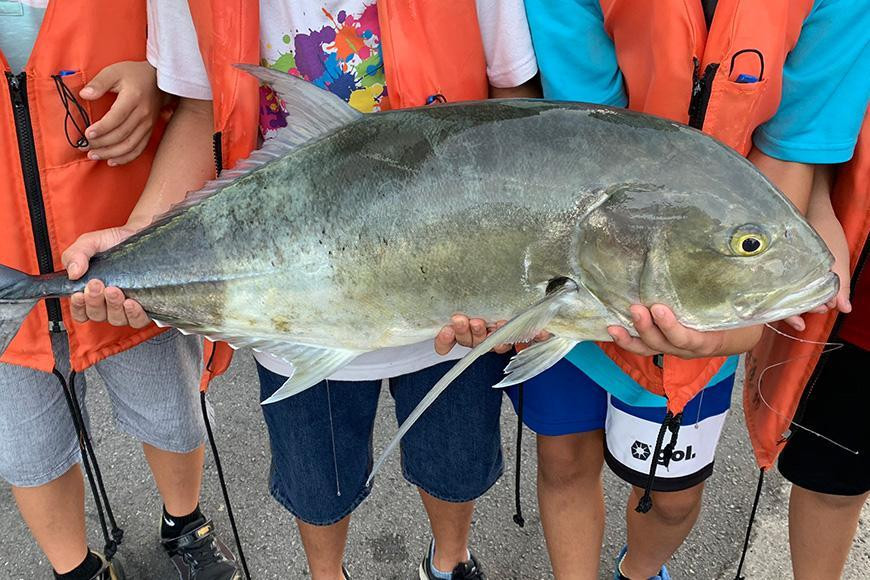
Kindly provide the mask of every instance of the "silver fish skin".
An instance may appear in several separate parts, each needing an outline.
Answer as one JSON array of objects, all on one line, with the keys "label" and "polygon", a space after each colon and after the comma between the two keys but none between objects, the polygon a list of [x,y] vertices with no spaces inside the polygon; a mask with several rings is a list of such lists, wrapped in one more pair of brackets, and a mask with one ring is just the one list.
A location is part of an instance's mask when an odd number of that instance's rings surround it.
[{"label": "silver fish skin", "polygon": [[[211,183],[145,231],[94,260],[87,276],[120,287],[156,320],[189,332],[277,354],[293,362],[299,375],[293,393],[313,384],[363,352],[431,339],[454,312],[462,312],[492,320],[510,320],[564,287],[571,290],[502,336],[517,338],[544,327],[566,342],[558,352],[581,340],[609,340],[607,325],[630,325],[629,305],[666,303],[686,326],[700,330],[719,330],[758,324],[804,312],[828,300],[838,289],[830,252],[792,204],[749,162],[707,135],[668,120],[601,106],[533,100],[491,100],[358,115],[329,93],[261,68],[249,71],[273,85],[291,109],[291,125],[240,168]],[[31,277],[3,268],[0,272],[0,349],[5,349],[24,313],[40,298],[68,295],[84,286],[59,275]]]}]

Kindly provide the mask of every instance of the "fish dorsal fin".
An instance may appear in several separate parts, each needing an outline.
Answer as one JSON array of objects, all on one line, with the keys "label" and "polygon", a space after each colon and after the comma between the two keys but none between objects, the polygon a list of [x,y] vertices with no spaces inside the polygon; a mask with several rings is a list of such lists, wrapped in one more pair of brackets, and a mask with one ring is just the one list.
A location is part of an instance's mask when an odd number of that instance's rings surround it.
[{"label": "fish dorsal fin", "polygon": [[[273,89],[282,101],[288,114],[288,125],[278,130],[264,142],[263,147],[251,153],[249,157],[238,162],[233,168],[223,171],[218,178],[207,182],[198,190],[188,193],[184,199],[173,205],[165,212],[154,217],[149,226],[142,230],[143,234],[167,222],[187,209],[210,197],[238,178],[250,173],[269,162],[282,157],[297,147],[316,140],[360,118],[361,114],[336,95],[292,75],[263,67],[246,64],[236,64],[237,68],[253,76]],[[139,238],[138,234],[131,239]]]},{"label": "fish dorsal fin", "polygon": [[323,136],[363,116],[338,96],[292,75],[267,68],[245,64],[236,64],[237,68],[250,74],[273,89],[282,101],[288,114],[288,125],[278,130],[273,138],[269,139],[262,151],[269,149],[290,149]]},{"label": "fish dorsal fin", "polygon": [[516,316],[490,335],[461,359],[435,384],[406,419],[373,466],[366,484],[370,484],[374,476],[383,465],[390,453],[399,443],[402,438],[425,411],[450,384],[469,366],[478,358],[500,344],[530,341],[557,315],[562,308],[576,300],[579,287],[577,283],[567,278],[560,278],[557,285],[552,282],[545,297]]}]

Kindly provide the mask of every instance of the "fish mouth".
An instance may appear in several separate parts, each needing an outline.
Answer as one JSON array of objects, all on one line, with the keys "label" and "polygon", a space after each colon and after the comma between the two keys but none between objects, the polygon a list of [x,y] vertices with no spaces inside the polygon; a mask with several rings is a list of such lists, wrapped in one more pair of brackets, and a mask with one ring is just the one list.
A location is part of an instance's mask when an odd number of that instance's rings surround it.
[{"label": "fish mouth", "polygon": [[[805,313],[820,305],[825,303],[835,296],[839,289],[839,277],[834,273],[829,271],[825,275],[805,284],[801,284],[799,290],[782,292],[776,294],[750,310],[748,307],[749,297],[734,303],[741,318],[756,323],[764,323],[782,320],[788,317]],[[743,301],[743,308],[739,303]]]}]

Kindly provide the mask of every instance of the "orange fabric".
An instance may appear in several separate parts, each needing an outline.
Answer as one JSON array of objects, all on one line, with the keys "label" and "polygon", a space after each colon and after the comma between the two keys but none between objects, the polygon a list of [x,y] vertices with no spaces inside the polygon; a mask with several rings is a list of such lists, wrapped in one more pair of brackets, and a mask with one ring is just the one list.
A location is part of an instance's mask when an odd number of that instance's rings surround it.
[{"label": "orange fabric", "polygon": [[[484,99],[489,95],[485,57],[479,31],[475,3],[471,0],[455,0],[447,12],[441,4],[425,1],[377,0],[387,85],[389,89],[391,109],[425,105],[430,97],[441,94],[449,101]],[[229,3],[218,0],[189,0],[200,46],[215,96],[215,114],[216,130],[222,133],[225,168],[246,156],[255,144],[259,100],[256,84],[228,66],[236,62],[258,62],[257,1],[245,0]],[[205,341],[206,370],[200,388],[205,391],[211,379],[225,372],[232,360],[233,350],[226,343]]]},{"label": "orange fabric", "polygon": [[[738,0],[719,0],[713,21],[708,33],[701,4],[698,0],[677,0],[665,2],[639,2],[628,0],[601,0],[606,32],[614,41],[618,63],[625,79],[630,109],[666,117],[682,123],[690,122],[690,108],[697,81],[711,65],[719,65],[712,80],[702,129],[744,155],[750,152],[752,131],[775,114],[781,97],[782,69],[787,54],[796,44],[802,24],[812,7],[814,0],[773,0],[763,3],[742,2]],[[720,369],[726,358],[684,360],[667,354],[660,369],[650,357],[634,355],[610,343],[600,343],[601,348],[634,380],[654,393],[667,396],[669,410],[677,414]],[[741,73],[761,77],[759,82],[748,84],[734,82]],[[755,53],[737,54],[746,49],[755,49],[763,53],[764,69],[762,77],[759,59]]]},{"label": "orange fabric", "polygon": [[[866,265],[861,272],[859,278],[854,281],[855,286],[851,301],[854,310],[845,317],[838,334],[841,339],[870,352],[870,269]],[[864,251],[870,252],[870,248]]]},{"label": "orange fabric", "polygon": [[[256,148],[258,135],[259,89],[256,79],[234,68],[237,63],[259,64],[259,9],[257,0],[188,0],[197,35],[199,46],[212,89],[214,120],[216,139],[220,139],[221,167],[228,169],[247,156]],[[200,385],[200,390],[205,391],[212,379],[224,373],[231,363],[234,350],[226,343],[204,340],[204,370]]]},{"label": "orange fabric", "polygon": [[[28,101],[54,269],[61,270],[61,253],[82,233],[124,224],[145,184],[161,130],[156,130],[150,146],[136,161],[119,168],[108,167],[106,163],[87,160],[85,151],[71,147],[64,134],[65,111],[51,76],[64,69],[77,72],[62,78],[74,95],[107,65],[126,60],[145,61],[146,0],[65,0],[50,2],[30,59],[26,67]],[[4,177],[0,185],[0,264],[32,274],[39,274],[34,238],[26,196],[9,91],[5,87],[0,93],[0,171]],[[78,324],[71,319],[67,301],[62,300],[63,322],[68,331],[72,369],[80,371],[99,360],[133,346],[158,334],[161,330],[152,325],[142,330],[116,328],[104,323]],[[41,303],[32,312],[0,361],[50,372],[54,366],[46,307]],[[110,93],[97,101],[79,100],[93,121],[100,119],[111,107],[115,96]],[[9,70],[5,59],[0,55],[4,69]]]},{"label": "orange fabric", "polygon": [[443,3],[424,0],[377,0],[386,82],[390,97],[390,106],[395,109],[426,105],[430,97],[441,94],[450,102],[485,99],[489,95],[485,56],[478,22],[475,2],[468,0],[452,0],[448,11]]},{"label": "orange fabric", "polygon": [[[772,466],[786,441],[785,434],[799,405],[803,391],[810,380],[823,350],[823,346],[793,341],[767,329],[759,345],[747,355],[744,394],[744,410],[748,429],[759,465],[765,469]],[[870,113],[865,116],[860,139],[852,161],[840,170],[832,195],[834,209],[845,231],[850,252],[852,273],[870,236]],[[784,325],[780,325],[782,331],[802,339],[817,342],[827,342],[837,319],[837,313],[805,315],[806,329],[800,333]],[[763,381],[759,387],[759,381],[764,371]]]}]

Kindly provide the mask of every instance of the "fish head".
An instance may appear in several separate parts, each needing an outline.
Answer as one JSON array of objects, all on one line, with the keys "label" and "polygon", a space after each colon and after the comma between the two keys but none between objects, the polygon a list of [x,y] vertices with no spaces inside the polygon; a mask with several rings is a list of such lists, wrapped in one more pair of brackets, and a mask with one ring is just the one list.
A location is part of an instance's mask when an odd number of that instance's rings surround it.
[{"label": "fish head", "polygon": [[759,174],[751,191],[671,191],[668,187],[631,184],[618,188],[590,213],[578,233],[577,255],[581,281],[596,296],[628,325],[630,304],[668,305],[682,324],[698,330],[719,330],[770,322],[807,311],[829,300],[838,290],[838,277],[831,272],[833,258],[822,239],[775,187]]}]

